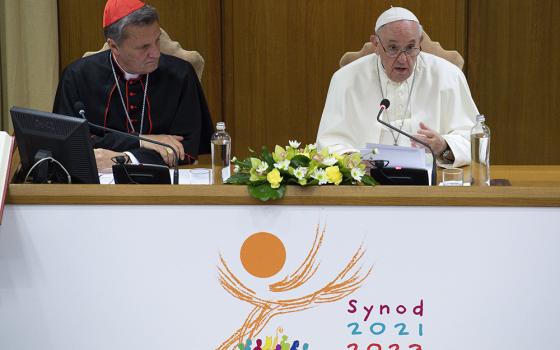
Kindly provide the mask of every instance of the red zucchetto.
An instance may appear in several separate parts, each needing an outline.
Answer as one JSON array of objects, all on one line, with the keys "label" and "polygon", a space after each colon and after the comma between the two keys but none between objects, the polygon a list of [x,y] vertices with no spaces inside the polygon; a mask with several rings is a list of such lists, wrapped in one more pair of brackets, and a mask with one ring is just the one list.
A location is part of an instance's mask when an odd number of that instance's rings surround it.
[{"label": "red zucchetto", "polygon": [[139,9],[145,5],[142,1],[138,0],[108,0],[105,7],[104,11],[103,22],[103,28],[104,28],[116,22],[126,16]]}]

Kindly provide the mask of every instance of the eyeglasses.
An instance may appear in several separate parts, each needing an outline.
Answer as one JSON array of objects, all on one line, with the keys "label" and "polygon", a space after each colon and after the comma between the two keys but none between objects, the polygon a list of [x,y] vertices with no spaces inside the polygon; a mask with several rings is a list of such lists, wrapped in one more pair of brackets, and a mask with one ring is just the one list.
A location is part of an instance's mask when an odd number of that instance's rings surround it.
[{"label": "eyeglasses", "polygon": [[409,46],[403,49],[397,47],[393,45],[390,45],[388,49],[384,46],[379,36],[377,36],[379,42],[381,46],[385,52],[389,57],[394,58],[398,57],[402,53],[410,57],[415,57],[419,54],[421,50],[419,47]]}]

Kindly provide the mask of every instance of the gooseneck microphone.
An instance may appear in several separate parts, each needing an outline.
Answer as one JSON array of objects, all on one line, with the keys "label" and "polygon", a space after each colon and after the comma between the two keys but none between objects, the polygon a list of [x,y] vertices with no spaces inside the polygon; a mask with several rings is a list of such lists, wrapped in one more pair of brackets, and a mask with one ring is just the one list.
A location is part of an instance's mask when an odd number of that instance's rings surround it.
[{"label": "gooseneck microphone", "polygon": [[131,134],[117,130],[101,126],[90,122],[86,117],[85,106],[83,102],[77,101],[74,105],[74,109],[78,115],[79,115],[92,127],[112,133],[120,135],[139,141],[144,141],[150,143],[155,144],[169,148],[172,150],[175,157],[174,162],[173,180],[173,184],[176,185],[179,183],[179,179],[178,162],[179,158],[177,152],[171,145],[157,141],[151,140],[144,137]]},{"label": "gooseneck microphone", "polygon": [[388,109],[390,105],[390,101],[387,99],[383,99],[380,103],[380,108],[379,112],[377,116],[377,121],[383,125],[407,137],[424,146],[429,149],[432,155],[433,162],[432,166],[431,183],[432,186],[437,186],[436,158],[435,154],[432,148],[428,144],[409,134],[393,126],[392,125],[381,120],[381,115],[384,110]]}]

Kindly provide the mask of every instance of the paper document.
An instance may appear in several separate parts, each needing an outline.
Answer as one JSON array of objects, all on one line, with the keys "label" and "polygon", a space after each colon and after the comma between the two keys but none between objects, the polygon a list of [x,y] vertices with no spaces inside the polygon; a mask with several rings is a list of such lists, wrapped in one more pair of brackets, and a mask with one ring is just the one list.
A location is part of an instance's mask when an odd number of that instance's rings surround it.
[{"label": "paper document", "polygon": [[[426,158],[424,149],[417,148],[378,144],[373,144],[367,143],[365,149],[360,150],[361,155],[363,160],[385,160],[389,161],[388,167],[395,167],[412,168],[427,169]],[[372,149],[377,149],[377,154],[372,154]]]},{"label": "paper document", "polygon": [[[100,172],[99,175],[100,184],[114,184],[114,180],[112,171],[109,169],[105,172]],[[179,184],[183,185],[184,184],[191,184],[191,182],[190,173],[188,169],[179,169]],[[173,169],[169,169],[170,173],[171,181],[173,181]]]},{"label": "paper document", "polygon": [[10,171],[12,160],[13,153],[14,149],[14,138],[4,131],[0,131],[0,224],[2,220],[2,217],[8,186],[11,180],[10,177]]}]

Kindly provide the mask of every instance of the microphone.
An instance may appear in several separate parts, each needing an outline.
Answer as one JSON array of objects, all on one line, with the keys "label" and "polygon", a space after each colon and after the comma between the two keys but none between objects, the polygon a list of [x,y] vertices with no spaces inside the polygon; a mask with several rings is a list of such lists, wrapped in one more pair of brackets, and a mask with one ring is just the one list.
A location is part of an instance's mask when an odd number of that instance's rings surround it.
[{"label": "microphone", "polygon": [[432,157],[433,162],[432,166],[431,185],[433,186],[437,186],[436,158],[432,148],[428,144],[409,134],[393,126],[392,125],[381,120],[381,115],[384,110],[388,109],[390,105],[390,101],[387,99],[383,99],[380,103],[380,109],[376,119],[380,123],[385,126],[407,137],[424,146],[430,150]]},{"label": "microphone", "polygon": [[124,136],[139,141],[143,141],[155,144],[169,148],[173,151],[174,159],[173,184],[176,185],[179,183],[179,179],[178,162],[179,158],[177,152],[171,145],[157,141],[152,140],[139,136],[113,129],[104,127],[90,122],[85,116],[86,115],[84,102],[78,101],[74,103],[74,109],[77,113],[80,116],[92,127],[109,132]]}]

